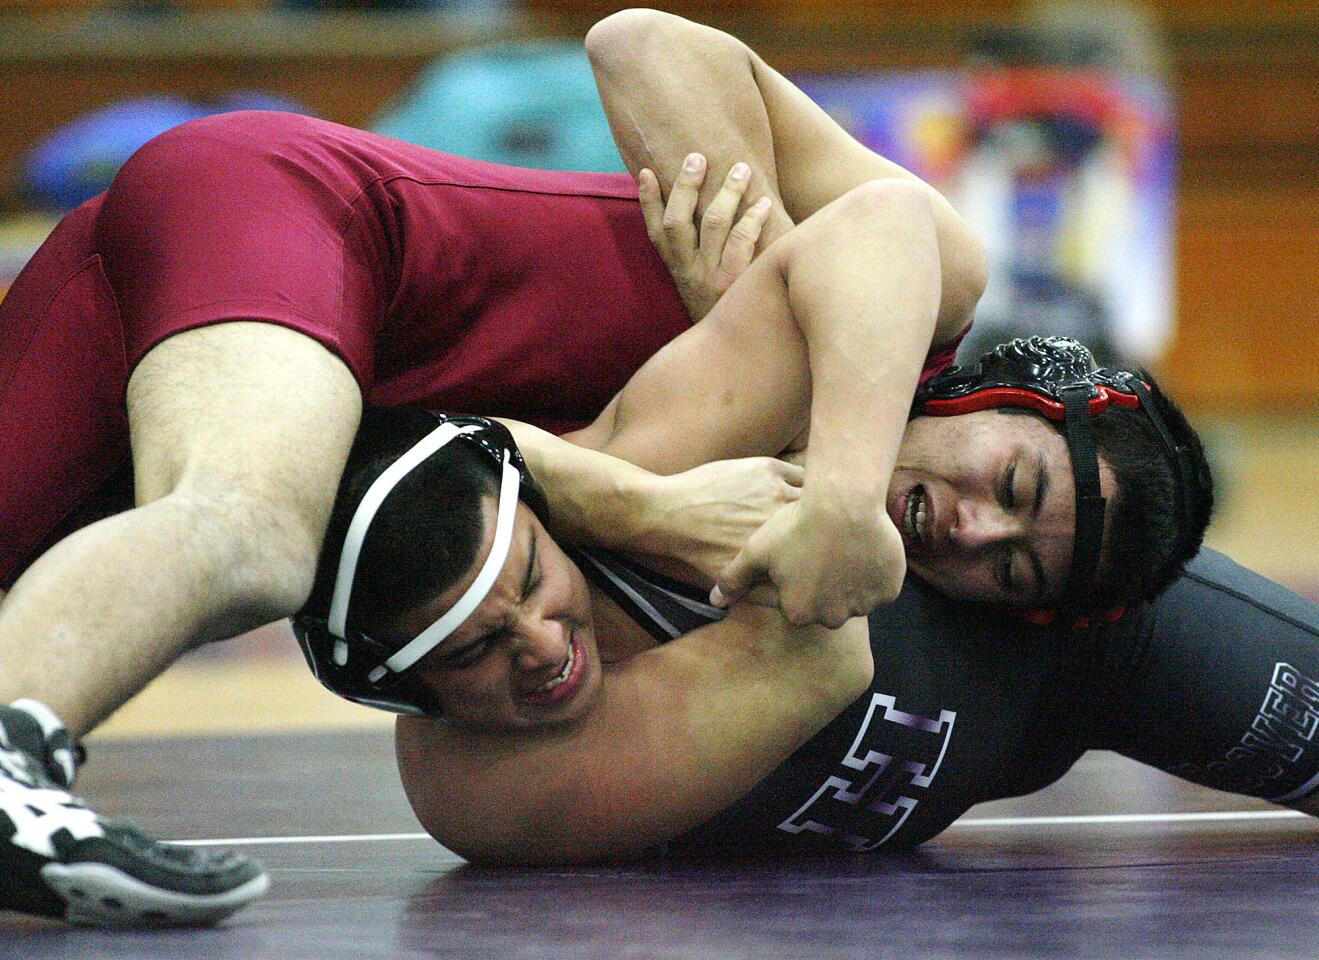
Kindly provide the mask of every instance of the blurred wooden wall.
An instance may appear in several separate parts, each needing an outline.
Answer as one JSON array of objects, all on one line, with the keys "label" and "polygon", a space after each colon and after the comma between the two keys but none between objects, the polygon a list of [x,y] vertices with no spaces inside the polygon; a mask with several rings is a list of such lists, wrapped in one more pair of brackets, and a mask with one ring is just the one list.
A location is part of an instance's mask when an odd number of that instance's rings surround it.
[{"label": "blurred wooden wall", "polygon": [[[1182,134],[1177,269],[1178,336],[1165,365],[1168,381],[1194,409],[1275,408],[1319,414],[1319,4],[1306,0],[1245,3],[1227,0],[1167,0],[1149,9],[1168,52],[1169,80],[1179,96]],[[580,36],[595,18],[625,5],[586,0],[528,0],[528,16],[476,24],[439,18],[335,17],[314,23],[255,11],[216,11],[132,21],[74,13],[21,26],[0,21],[0,195],[15,185],[17,156],[36,139],[84,110],[145,92],[169,92],[194,98],[232,88],[258,88],[292,97],[326,118],[359,125],[367,121],[434,56],[483,39],[544,33]],[[1022,6],[1010,0],[963,0],[921,5],[885,0],[726,0],[712,4],[676,1],[663,6],[733,31],[787,72],[959,65],[976,32],[1013,20]]]},{"label": "blurred wooden wall", "polygon": [[[1178,201],[1176,298],[1178,333],[1163,368],[1167,384],[1189,408],[1200,410],[1280,409],[1315,416],[1315,442],[1319,444],[1319,4],[1311,0],[1163,0],[1142,6],[1167,54],[1166,71],[1178,100],[1181,142]],[[663,7],[721,26],[742,37],[783,71],[941,67],[963,62],[972,39],[987,30],[1013,22],[1026,13],[1026,5],[1012,0],[946,0],[918,5],[898,0],[723,0],[719,3],[673,0]],[[528,0],[545,21],[584,24],[623,5],[589,0]],[[1096,1],[1082,6],[1087,15],[1103,18],[1108,5]]]}]

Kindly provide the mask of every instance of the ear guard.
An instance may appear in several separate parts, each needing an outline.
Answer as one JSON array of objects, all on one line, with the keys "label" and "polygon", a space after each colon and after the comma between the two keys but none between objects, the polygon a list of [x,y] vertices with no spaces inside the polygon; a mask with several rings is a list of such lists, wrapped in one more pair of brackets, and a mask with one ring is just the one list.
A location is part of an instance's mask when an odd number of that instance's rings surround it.
[{"label": "ear guard", "polygon": [[949,416],[1003,407],[1026,408],[1062,425],[1072,463],[1076,494],[1076,527],[1071,571],[1056,609],[1026,611],[1026,618],[1040,624],[1055,622],[1064,628],[1118,618],[1124,610],[1095,611],[1091,599],[1100,558],[1106,503],[1100,491],[1098,463],[1091,422],[1113,406],[1140,410],[1152,425],[1175,472],[1179,537],[1189,537],[1191,505],[1194,475],[1189,448],[1176,442],[1159,412],[1149,386],[1136,371],[1098,368],[1090,351],[1073,339],[1058,337],[1018,338],[983,355],[973,368],[956,366],[930,379],[915,395],[913,414]]},{"label": "ear guard", "polygon": [[[292,619],[293,630],[314,675],[326,688],[351,701],[402,714],[439,714],[440,706],[426,687],[407,671],[446,639],[479,606],[502,570],[512,538],[516,507],[521,498],[542,516],[545,502],[509,432],[502,425],[480,417],[454,417],[433,413],[437,426],[386,469],[368,489],[357,506],[346,533],[336,569],[335,586],[327,617],[322,618],[301,614]],[[464,443],[499,468],[501,479],[494,544],[474,582],[443,616],[411,640],[398,644],[383,643],[350,626],[351,599],[360,554],[373,519],[393,489],[408,475],[449,443]]]}]

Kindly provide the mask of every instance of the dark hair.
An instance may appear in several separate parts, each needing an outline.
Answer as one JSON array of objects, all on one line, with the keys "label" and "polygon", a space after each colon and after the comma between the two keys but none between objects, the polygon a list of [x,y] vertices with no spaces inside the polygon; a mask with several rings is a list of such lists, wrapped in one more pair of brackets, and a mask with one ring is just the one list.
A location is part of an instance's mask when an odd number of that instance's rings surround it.
[{"label": "dark hair", "polygon": [[[418,606],[459,580],[473,565],[485,533],[481,497],[499,495],[499,475],[496,467],[467,443],[449,443],[411,472],[392,490],[375,516],[362,547],[353,588],[348,627],[371,635],[381,619]],[[354,512],[372,483],[392,464],[438,425],[435,417],[423,410],[367,408],[345,468],[323,544],[312,594],[298,616],[327,618],[343,543]]]},{"label": "dark hair", "polygon": [[1118,492],[1111,506],[1111,531],[1094,592],[1095,604],[1100,610],[1154,599],[1172,583],[1199,550],[1213,510],[1213,481],[1203,444],[1181,410],[1161,390],[1152,376],[1142,370],[1139,377],[1149,385],[1152,401],[1185,461],[1184,505],[1179,516],[1177,471],[1149,418],[1143,412],[1113,407],[1092,421],[1098,453],[1114,472]]},{"label": "dark hair", "polygon": [[[1180,409],[1161,390],[1153,377],[1143,370],[1138,374],[1149,387],[1154,404],[1175,443],[1183,450],[1190,482],[1182,493],[1187,505],[1179,517],[1177,471],[1148,416],[1142,411],[1113,405],[1091,421],[1097,452],[1114,473],[1117,491],[1108,503],[1109,529],[1090,604],[1091,610],[1102,611],[1153,600],[1173,582],[1200,547],[1212,513],[1214,485],[1202,443]],[[1039,416],[1026,409],[1004,407],[1001,412]],[[1062,424],[1046,421],[1060,431]]]}]

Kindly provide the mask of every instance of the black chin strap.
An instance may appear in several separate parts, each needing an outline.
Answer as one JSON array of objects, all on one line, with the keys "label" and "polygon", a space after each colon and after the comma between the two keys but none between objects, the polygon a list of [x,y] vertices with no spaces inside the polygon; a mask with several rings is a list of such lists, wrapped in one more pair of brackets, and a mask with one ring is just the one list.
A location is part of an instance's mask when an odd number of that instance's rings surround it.
[{"label": "black chin strap", "polygon": [[1101,493],[1097,454],[1090,417],[1089,402],[1092,389],[1089,384],[1074,384],[1062,388],[1060,392],[1065,411],[1064,428],[1071,459],[1076,495],[1076,526],[1070,571],[1058,608],[1056,626],[1063,631],[1069,631],[1081,615],[1088,613],[1101,551],[1106,503]]}]

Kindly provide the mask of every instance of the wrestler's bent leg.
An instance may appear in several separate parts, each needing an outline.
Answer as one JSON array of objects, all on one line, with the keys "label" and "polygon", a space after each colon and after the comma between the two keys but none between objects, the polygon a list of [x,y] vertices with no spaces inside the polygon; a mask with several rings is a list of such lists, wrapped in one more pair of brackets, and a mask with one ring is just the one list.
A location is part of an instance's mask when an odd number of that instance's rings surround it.
[{"label": "wrestler's bent leg", "polygon": [[1092,745],[1111,749],[1180,777],[1221,790],[1253,796],[1319,816],[1319,607],[1207,548],[1189,563],[1185,573],[1156,602],[1102,631],[1096,647],[1104,656],[1090,656],[1078,683],[1086,695],[1075,702],[1089,704]]},{"label": "wrestler's bent leg", "polygon": [[83,735],[195,643],[227,637],[294,612],[310,587],[323,529],[360,413],[360,391],[348,368],[320,344],[289,329],[258,323],[225,323],[180,334],[150,350],[129,383],[128,400],[138,507],[73,533],[42,556],[16,582],[0,613],[0,703],[26,696],[41,701],[61,716],[75,735]]}]

